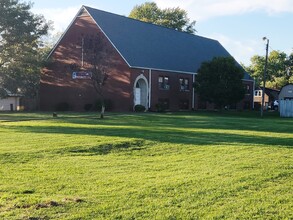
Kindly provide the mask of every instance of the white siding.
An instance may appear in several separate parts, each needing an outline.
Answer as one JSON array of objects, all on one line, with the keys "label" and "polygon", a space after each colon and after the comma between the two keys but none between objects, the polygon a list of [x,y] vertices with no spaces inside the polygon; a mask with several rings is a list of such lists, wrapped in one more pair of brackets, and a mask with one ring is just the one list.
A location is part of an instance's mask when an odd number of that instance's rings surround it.
[{"label": "white siding", "polygon": [[293,100],[280,100],[279,106],[280,108],[280,116],[283,117],[293,117]]},{"label": "white siding", "polygon": [[14,111],[19,109],[19,99],[21,98],[17,97],[7,97],[9,98],[1,99],[0,100],[0,111],[10,111],[11,109],[11,105],[13,105],[13,109]]}]

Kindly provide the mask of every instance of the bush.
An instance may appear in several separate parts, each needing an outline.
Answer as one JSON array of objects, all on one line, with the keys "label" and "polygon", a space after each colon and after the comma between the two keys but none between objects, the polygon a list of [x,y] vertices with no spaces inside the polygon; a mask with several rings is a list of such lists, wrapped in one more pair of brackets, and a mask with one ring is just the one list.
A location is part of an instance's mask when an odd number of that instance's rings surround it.
[{"label": "bush", "polygon": [[56,103],[55,110],[56,111],[69,111],[70,107],[70,105],[66,102],[61,102],[57,104]]},{"label": "bush", "polygon": [[135,105],[134,109],[136,113],[137,112],[144,112],[146,110],[145,106],[141,105],[137,104],[139,105]]},{"label": "bush", "polygon": [[[109,111],[112,110],[113,106],[112,101],[108,99],[105,99],[104,102],[105,106],[105,110]],[[97,100],[94,107],[94,110],[101,110],[102,106],[102,102],[101,100]]]},{"label": "bush", "polygon": [[156,111],[159,112],[165,112],[166,110],[166,108],[164,104],[162,103],[158,103],[154,106],[156,107]]},{"label": "bush", "polygon": [[90,111],[93,107],[93,104],[87,103],[89,104],[85,104],[84,107],[85,112],[86,111]]}]

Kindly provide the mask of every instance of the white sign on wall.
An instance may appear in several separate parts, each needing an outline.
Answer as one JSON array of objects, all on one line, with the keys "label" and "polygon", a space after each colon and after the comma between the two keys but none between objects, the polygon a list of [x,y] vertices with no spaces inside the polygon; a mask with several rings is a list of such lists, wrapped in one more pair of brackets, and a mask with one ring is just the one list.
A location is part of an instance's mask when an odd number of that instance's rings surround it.
[{"label": "white sign on wall", "polygon": [[91,79],[92,77],[92,73],[90,72],[81,71],[77,72],[73,72],[72,75],[72,79]]}]

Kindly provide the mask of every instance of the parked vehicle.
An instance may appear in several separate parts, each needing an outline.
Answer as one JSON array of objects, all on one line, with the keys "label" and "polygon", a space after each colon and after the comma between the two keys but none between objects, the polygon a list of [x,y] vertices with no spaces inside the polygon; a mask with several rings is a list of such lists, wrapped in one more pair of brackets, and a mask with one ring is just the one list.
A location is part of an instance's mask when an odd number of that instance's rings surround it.
[{"label": "parked vehicle", "polygon": [[274,110],[278,110],[279,106],[279,101],[277,100],[276,99],[273,103],[273,108]]}]

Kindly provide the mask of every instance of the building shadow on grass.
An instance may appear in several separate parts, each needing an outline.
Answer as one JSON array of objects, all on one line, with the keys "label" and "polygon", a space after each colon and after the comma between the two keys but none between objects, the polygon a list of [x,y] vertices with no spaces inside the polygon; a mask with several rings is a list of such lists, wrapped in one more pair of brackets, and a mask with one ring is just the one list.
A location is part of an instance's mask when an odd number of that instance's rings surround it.
[{"label": "building shadow on grass", "polygon": [[[70,120],[66,122],[72,125],[69,127],[63,124],[52,126],[26,126],[14,127],[13,129],[21,132],[36,133],[64,134],[77,135],[89,135],[114,137],[133,138],[148,141],[153,141],[165,143],[200,145],[244,145],[251,146],[255,145],[293,148],[293,138],[289,137],[280,137],[276,132],[275,136],[266,136],[252,135],[253,131],[248,134],[244,131],[243,134],[239,134],[239,130],[234,129],[233,125],[228,126],[224,129],[217,125],[213,126],[207,126],[203,125],[204,122],[195,124],[194,126],[182,124],[172,124],[172,121],[168,120],[164,123],[161,119],[158,123],[134,122],[126,121],[123,123],[116,123],[111,120],[109,124],[106,120],[95,125],[95,123],[88,127],[83,126],[79,126],[79,124],[88,124],[88,120],[77,121],[73,122]],[[109,145],[102,149],[100,153],[109,151],[115,147]],[[237,131],[237,134],[233,133],[233,129]],[[123,148],[122,144],[119,148]],[[187,128],[192,128],[195,130],[189,129]],[[127,149],[127,143],[125,147]]]}]

